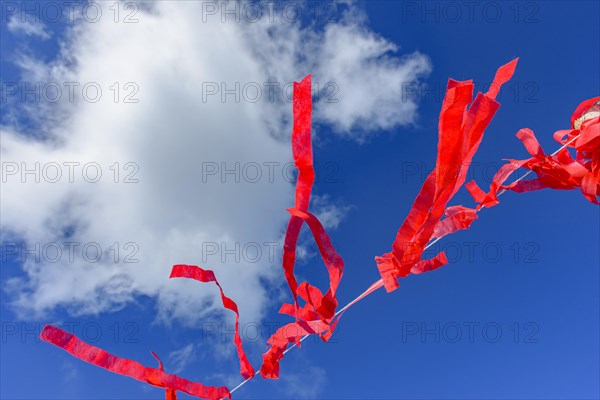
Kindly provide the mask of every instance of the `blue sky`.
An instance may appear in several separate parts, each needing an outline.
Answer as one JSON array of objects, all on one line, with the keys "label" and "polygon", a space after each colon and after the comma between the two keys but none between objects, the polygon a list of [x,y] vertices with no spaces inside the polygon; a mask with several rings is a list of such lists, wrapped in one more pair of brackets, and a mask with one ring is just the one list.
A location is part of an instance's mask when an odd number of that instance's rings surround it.
[{"label": "blue sky", "polygon": [[[238,398],[388,398],[392,399],[505,398],[599,398],[600,352],[599,210],[576,191],[564,192],[546,190],[536,193],[503,195],[499,206],[483,211],[470,230],[445,238],[436,249],[447,249],[451,263],[438,271],[402,280],[400,289],[392,293],[376,292],[347,312],[332,343],[324,344],[310,339],[283,359],[281,382],[256,379],[234,394]],[[571,113],[581,101],[599,95],[599,4],[593,1],[479,2],[471,10],[466,2],[413,2],[375,1],[355,5],[368,17],[367,28],[399,46],[401,55],[419,51],[430,59],[431,73],[421,79],[429,88],[409,82],[406,90],[418,90],[416,122],[388,128],[369,123],[341,135],[342,122],[327,118],[327,104],[319,104],[322,119],[316,122],[315,159],[321,167],[314,192],[345,211],[337,227],[329,232],[347,266],[338,294],[342,304],[350,300],[379,278],[373,257],[387,252],[425,177],[435,164],[437,120],[446,79],[475,79],[477,90],[485,91],[497,67],[516,57],[521,57],[514,78],[501,90],[501,107],[487,132],[476,158],[471,176],[484,187],[503,158],[524,158],[528,155],[514,134],[522,127],[532,128],[547,153],[557,148],[551,133],[568,127]],[[209,384],[237,383],[230,331],[210,331],[222,321],[222,313],[207,313],[194,328],[175,318],[169,325],[156,320],[158,296],[138,295],[116,311],[68,313],[61,304],[34,318],[14,311],[14,293],[6,290],[9,281],[24,274],[20,264],[10,257],[2,263],[1,397],[8,399],[148,399],[162,397],[162,391],[83,363],[34,337],[44,323],[57,321],[93,343],[117,355],[154,366],[151,349],[163,357],[167,371],[181,367],[180,375]],[[47,40],[13,32],[2,19],[2,83],[19,81],[21,72],[14,64],[15,55],[30,51],[42,59],[53,59],[65,25],[47,24],[53,35]],[[284,283],[272,273],[261,282],[275,301],[263,312],[261,322],[246,321],[247,336],[254,336],[253,327],[260,326],[262,331],[286,320],[276,314]],[[297,268],[301,277],[322,281],[325,269],[320,261],[308,256]],[[262,343],[245,337],[253,365],[259,365]],[[285,210],[271,211],[278,203],[264,205],[280,222],[286,218]],[[452,204],[472,205],[470,197],[460,192]],[[3,103],[2,124],[10,124],[8,105]],[[223,284],[225,292],[235,299],[237,288]],[[212,287],[188,286],[215,295]],[[307,71],[299,68],[292,79],[300,80]],[[196,343],[185,363],[185,347]],[[231,134],[228,144],[235,147],[238,136]],[[195,185],[183,177],[181,187]],[[203,138],[207,148],[214,144],[210,138]],[[201,260],[183,259],[179,261],[200,264]],[[305,247],[315,250],[307,235]],[[28,122],[22,130],[33,136]],[[3,252],[10,238],[3,236]],[[340,95],[353,89],[341,86]],[[292,115],[289,103],[282,112]],[[125,218],[114,223],[136,223]],[[170,266],[165,260],[165,280]],[[186,83],[175,89],[186,91]],[[274,188],[270,196],[282,194]]]}]

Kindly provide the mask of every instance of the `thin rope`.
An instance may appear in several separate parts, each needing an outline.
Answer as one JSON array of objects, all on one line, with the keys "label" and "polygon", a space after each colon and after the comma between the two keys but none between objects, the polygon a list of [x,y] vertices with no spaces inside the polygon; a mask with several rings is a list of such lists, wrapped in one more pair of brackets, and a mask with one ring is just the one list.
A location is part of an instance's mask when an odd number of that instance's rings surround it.
[{"label": "thin rope", "polygon": [[[335,313],[334,318],[338,316],[372,290],[372,288],[380,284],[382,280],[380,279],[374,283],[366,290]],[[261,370],[259,369],[255,374],[243,381],[230,391],[231,394],[240,388],[259,374]],[[575,136],[549,156],[554,156],[566,148],[578,138]],[[426,250],[438,242],[442,238],[438,237],[431,241],[425,246],[424,250]],[[530,170],[519,178],[512,182],[517,183],[530,175],[534,171]],[[283,356],[297,346],[295,341],[291,346],[284,351]],[[496,196],[498,197],[508,191],[506,189],[502,189]],[[303,341],[312,334],[306,334],[299,341],[299,343]],[[483,205],[482,209],[486,207]]]}]

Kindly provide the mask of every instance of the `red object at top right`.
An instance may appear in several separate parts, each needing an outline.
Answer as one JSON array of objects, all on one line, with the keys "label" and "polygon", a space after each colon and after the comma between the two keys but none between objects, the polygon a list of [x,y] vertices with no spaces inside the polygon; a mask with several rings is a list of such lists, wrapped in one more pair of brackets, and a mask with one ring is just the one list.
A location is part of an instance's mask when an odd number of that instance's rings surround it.
[{"label": "red object at top right", "polygon": [[[498,204],[497,194],[502,190],[509,190],[520,193],[534,191],[546,188],[569,190],[579,188],[586,199],[595,204],[600,204],[598,200],[600,193],[600,97],[595,97],[582,102],[573,113],[571,119],[571,129],[554,132],[554,139],[563,145],[558,151],[550,155],[546,155],[532,131],[526,128],[519,131],[516,135],[523,143],[529,153],[532,157],[525,160],[511,160],[498,171],[494,177],[489,191],[485,193],[472,181],[465,185],[478,204],[478,209],[482,207],[490,207]],[[507,185],[502,184],[520,167],[536,172],[537,178],[529,180],[519,180]],[[570,152],[569,148],[575,149],[575,159]]]}]

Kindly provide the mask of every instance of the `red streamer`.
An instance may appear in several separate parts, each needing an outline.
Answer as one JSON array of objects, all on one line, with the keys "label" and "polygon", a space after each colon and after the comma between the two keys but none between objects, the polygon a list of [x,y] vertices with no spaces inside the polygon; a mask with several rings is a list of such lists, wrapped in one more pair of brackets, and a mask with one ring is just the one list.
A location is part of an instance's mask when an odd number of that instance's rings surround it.
[{"label": "red streamer", "polygon": [[154,386],[167,389],[167,400],[176,400],[176,390],[204,399],[215,400],[226,398],[231,398],[229,390],[225,387],[217,387],[207,386],[181,378],[176,375],[168,374],[163,371],[162,363],[159,359],[159,368],[152,368],[146,367],[132,360],[117,357],[97,347],[90,345],[73,335],[61,329],[51,325],[46,325],[40,336],[41,339],[62,349],[74,356],[86,362],[103,368],[111,372],[127,376]]},{"label": "red streamer", "polygon": [[[462,82],[449,80],[439,120],[439,136],[436,166],[423,185],[407,218],[398,231],[392,251],[375,258],[385,287],[389,293],[399,287],[398,278],[406,277],[411,273],[420,273],[436,269],[446,264],[447,260],[443,252],[429,260],[422,260],[422,255],[428,242],[434,237],[438,238],[461,229],[467,229],[476,217],[474,210],[463,207],[446,208],[449,201],[465,182],[467,171],[483,137],[484,132],[500,105],[495,99],[501,86],[511,78],[517,63],[516,59],[499,68],[489,91],[485,94],[479,93],[472,104],[473,83],[469,81]],[[442,221],[444,213],[448,218]]]},{"label": "red streamer", "polygon": [[[519,131],[516,136],[521,140],[527,151],[533,157],[523,160],[511,160],[496,173],[487,193],[480,189],[474,181],[468,183],[467,188],[478,204],[478,209],[482,207],[491,207],[498,204],[497,194],[502,190],[510,190],[520,193],[540,190],[546,188],[562,190],[570,190],[579,188],[587,200],[595,204],[600,204],[597,198],[600,194],[600,117],[598,113],[600,109],[600,96],[581,102],[571,117],[573,129],[554,132],[554,138],[565,147],[553,155],[546,155],[532,131],[526,128]],[[537,173],[537,178],[524,181],[516,181],[508,185],[502,185],[515,171],[522,167]],[[569,148],[575,149],[575,158],[569,153]]]},{"label": "red streamer", "polygon": [[210,270],[205,270],[197,266],[183,265],[174,265],[170,277],[171,278],[188,278],[207,283],[210,282],[214,282],[219,289],[222,301],[224,307],[234,312],[236,316],[235,319],[235,328],[234,341],[237,351],[238,357],[240,361],[240,372],[244,380],[254,376],[255,372],[247,357],[246,353],[244,352],[242,342],[239,331],[239,311],[236,303],[224,294],[221,286],[215,276],[214,272]]},{"label": "red streamer", "polygon": [[[296,184],[295,203],[295,208],[302,211],[308,210],[312,188],[315,176],[313,164],[311,133],[312,104],[311,89],[311,75],[307,75],[300,83],[294,82],[293,103],[293,117],[292,148],[295,165],[299,172]],[[284,274],[293,296],[295,309],[299,308],[296,294],[298,286],[294,273],[297,243],[303,221],[292,214],[289,221],[284,241],[283,264]]]},{"label": "red streamer", "polygon": [[[166,392],[166,400],[177,400],[177,395],[175,390],[167,387]],[[163,364],[161,360],[156,353],[152,352],[151,353],[159,363],[159,370],[164,372],[164,368]]]},{"label": "red streamer", "polygon": [[[296,195],[295,208],[288,209],[291,215],[284,242],[283,267],[286,279],[293,295],[293,304],[283,304],[279,312],[292,316],[297,320],[280,328],[268,340],[269,348],[263,355],[263,363],[260,370],[263,378],[278,379],[280,369],[279,364],[289,343],[300,345],[301,337],[310,334],[318,334],[325,342],[330,338],[336,325],[332,323],[338,303],[336,293],[344,268],[343,260],[335,250],[327,233],[316,217],[308,211],[314,175],[312,148],[310,128],[312,107],[311,88],[311,76],[309,75],[299,83],[294,83],[293,109],[294,113],[294,126],[292,136],[292,144],[294,161],[299,173],[296,185]],[[294,273],[295,253],[300,230],[304,222],[307,223],[316,241],[329,274],[330,286],[324,295],[318,288],[306,282],[298,285]],[[298,296],[307,303],[301,308],[298,304]]]},{"label": "red streamer", "polygon": [[[202,398],[214,400],[226,398],[231,398],[229,390],[225,387],[219,387],[205,386],[199,383],[189,381],[175,375],[165,374],[163,364],[156,354],[152,353],[159,363],[158,369],[145,367],[135,361],[119,358],[101,349],[88,344],[71,334],[51,325],[47,325],[42,332],[40,338],[65,350],[77,358],[115,373],[122,374],[152,385],[166,389],[166,400],[177,400],[176,392],[179,391]],[[239,332],[239,311],[236,303],[225,295],[213,272],[196,266],[180,265],[174,265],[169,278],[188,278],[203,282],[214,282],[219,288],[224,307],[236,313],[234,343],[235,343],[240,361],[240,372],[245,379],[253,377],[255,373],[243,349],[242,342]]]}]

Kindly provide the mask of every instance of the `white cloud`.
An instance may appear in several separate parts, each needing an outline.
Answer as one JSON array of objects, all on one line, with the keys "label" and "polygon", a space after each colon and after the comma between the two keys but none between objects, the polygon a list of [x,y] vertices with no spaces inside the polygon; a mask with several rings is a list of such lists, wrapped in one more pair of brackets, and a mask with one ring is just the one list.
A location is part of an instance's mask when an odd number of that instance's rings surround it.
[{"label": "white cloud", "polygon": [[[77,19],[66,34],[59,57],[48,63],[30,56],[19,58],[24,82],[76,82],[75,101],[71,102],[65,85],[59,101],[21,105],[20,112],[27,112],[36,123],[36,129],[1,126],[3,168],[40,165],[41,182],[35,184],[33,175],[11,175],[2,183],[1,202],[3,241],[22,238],[32,250],[38,242],[44,260],[37,262],[32,254],[24,254],[23,275],[4,282],[15,309],[23,316],[41,316],[61,306],[74,315],[101,313],[124,307],[141,295],[157,298],[158,320],[194,324],[209,313],[222,308],[215,285],[167,278],[173,263],[197,264],[215,270],[226,293],[238,302],[243,320],[259,321],[269,301],[263,282],[281,283],[280,265],[266,261],[250,262],[220,259],[227,248],[278,241],[289,216],[284,209],[293,203],[293,185],[282,177],[284,166],[292,160],[289,142],[291,104],[261,100],[235,102],[230,94],[223,103],[218,96],[202,97],[207,82],[226,83],[230,89],[239,83],[292,82],[312,71],[314,82],[336,82],[339,87],[339,103],[315,103],[315,117],[351,138],[356,127],[366,132],[412,121],[416,105],[401,101],[400,82],[416,79],[429,70],[428,60],[420,53],[396,58],[388,52],[396,46],[371,32],[357,12],[348,12],[341,22],[317,30],[278,18],[251,23],[209,18],[202,23],[202,2],[159,2],[139,10],[136,24],[114,23],[110,17],[93,24]],[[103,175],[96,184],[82,180],[82,166],[97,163]],[[241,176],[239,184],[232,175],[206,175],[214,167],[239,168]],[[212,255],[203,254],[203,242],[218,242],[220,252]],[[58,183],[49,183],[55,172],[52,162],[61,166],[62,177]],[[64,252],[57,262],[47,262],[53,255],[55,241]],[[330,209],[327,220],[337,226],[340,214]],[[126,103],[122,100],[137,89],[138,103]],[[76,163],[73,183],[69,182],[68,162]],[[71,260],[66,242],[79,242]],[[93,104],[94,86],[102,89],[101,99]],[[98,246],[104,253],[100,261],[93,263]],[[123,183],[129,172],[139,183]],[[262,177],[252,184],[258,164]],[[124,262],[126,255],[138,260],[135,264]],[[88,85],[87,101],[81,92]],[[115,102],[116,87],[119,91],[119,102]],[[86,176],[93,179],[93,167]]]},{"label": "white cloud", "polygon": [[322,391],[326,383],[326,370],[320,367],[308,365],[306,365],[301,372],[294,372],[290,371],[285,374],[282,374],[281,381],[285,388],[285,394],[293,399],[316,399]]},{"label": "white cloud", "polygon": [[171,373],[178,374],[182,372],[195,358],[196,349],[194,344],[188,344],[182,348],[169,353],[168,357],[169,367],[168,367]]},{"label": "white cloud", "polygon": [[337,229],[339,225],[350,211],[352,206],[341,204],[335,204],[329,195],[314,195],[312,201],[312,205],[315,210],[315,214],[322,224],[325,229]]},{"label": "white cloud", "polygon": [[396,45],[374,34],[363,25],[354,23],[355,19],[350,19],[340,24],[332,25],[326,30],[320,52],[320,57],[323,61],[316,67],[317,74],[325,81],[335,81],[339,89],[340,101],[319,109],[319,117],[322,121],[332,124],[338,131],[360,139],[374,129],[389,129],[397,125],[413,123],[417,106],[413,99],[406,97],[406,85],[429,73],[431,68],[427,56],[417,52],[397,58],[390,55],[398,50]]},{"label": "white cloud", "polygon": [[61,364],[62,376],[65,384],[69,384],[75,381],[79,378],[79,370],[76,365],[72,360],[67,361]]},{"label": "white cloud", "polygon": [[25,18],[25,19],[18,15],[12,15],[8,22],[7,27],[9,31],[18,34],[23,34],[27,36],[36,36],[44,40],[51,38],[51,34],[47,32],[45,25],[41,21],[37,21]]}]

